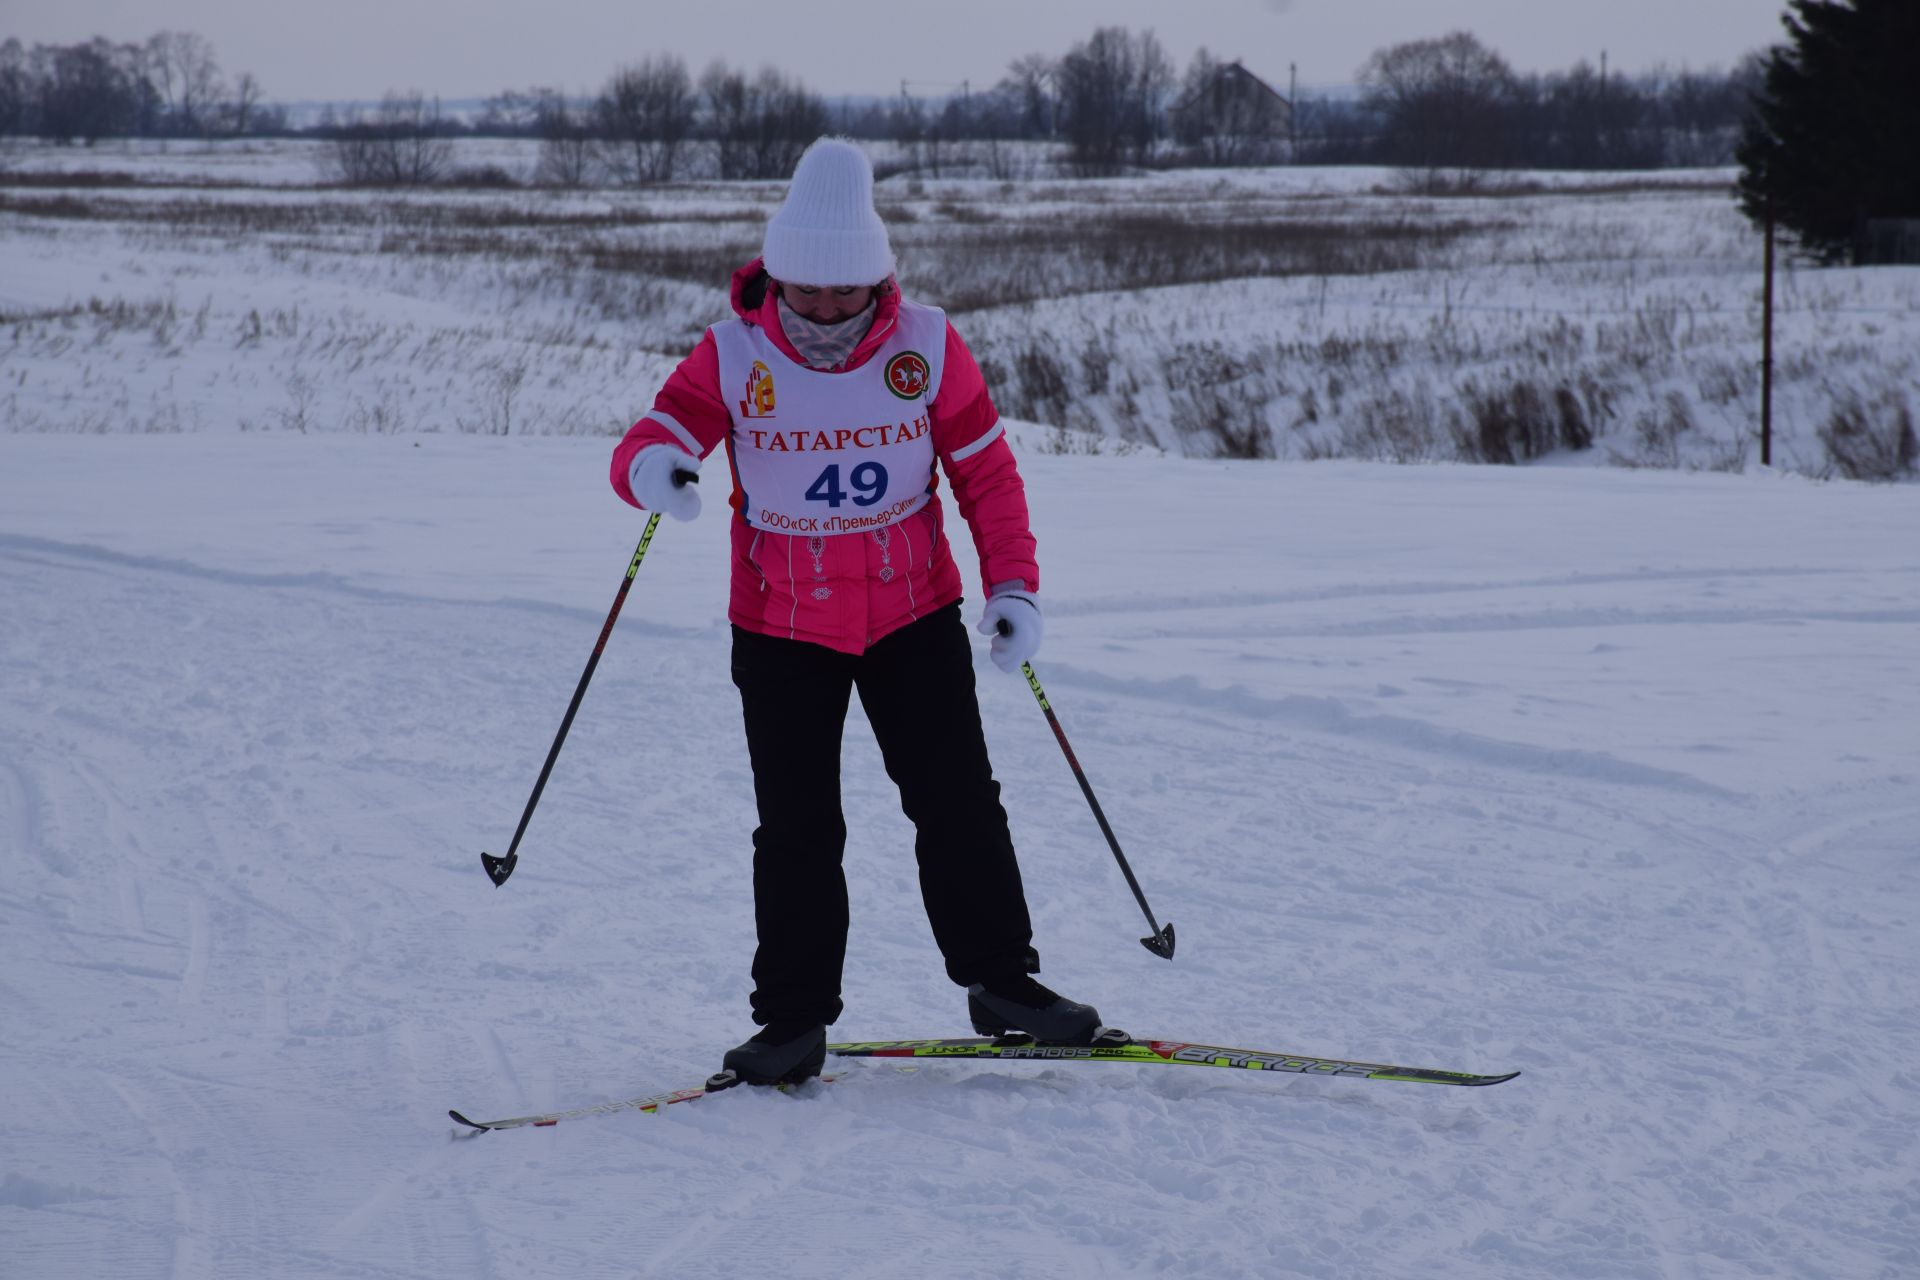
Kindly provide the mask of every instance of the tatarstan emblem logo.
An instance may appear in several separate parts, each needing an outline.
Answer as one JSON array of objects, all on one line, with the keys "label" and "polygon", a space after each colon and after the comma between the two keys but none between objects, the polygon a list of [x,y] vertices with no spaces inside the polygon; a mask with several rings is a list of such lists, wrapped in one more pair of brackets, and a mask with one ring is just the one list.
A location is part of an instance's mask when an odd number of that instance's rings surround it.
[{"label": "tatarstan emblem logo", "polygon": [[925,358],[916,352],[906,350],[887,362],[884,372],[886,385],[893,394],[904,400],[918,399],[925,394],[930,383],[930,369]]},{"label": "tatarstan emblem logo", "polygon": [[739,401],[740,414],[742,418],[768,418],[775,415],[775,391],[771,371],[764,362],[755,359],[748,374],[745,398]]}]

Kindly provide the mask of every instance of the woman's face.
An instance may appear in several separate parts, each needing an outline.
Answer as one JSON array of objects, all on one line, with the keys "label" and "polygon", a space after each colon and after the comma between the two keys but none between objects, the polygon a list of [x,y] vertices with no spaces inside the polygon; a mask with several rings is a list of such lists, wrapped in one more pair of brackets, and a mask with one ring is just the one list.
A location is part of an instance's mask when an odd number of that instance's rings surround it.
[{"label": "woman's face", "polygon": [[820,324],[837,324],[863,312],[871,301],[875,286],[818,286],[780,282],[781,296],[792,310],[807,319]]}]

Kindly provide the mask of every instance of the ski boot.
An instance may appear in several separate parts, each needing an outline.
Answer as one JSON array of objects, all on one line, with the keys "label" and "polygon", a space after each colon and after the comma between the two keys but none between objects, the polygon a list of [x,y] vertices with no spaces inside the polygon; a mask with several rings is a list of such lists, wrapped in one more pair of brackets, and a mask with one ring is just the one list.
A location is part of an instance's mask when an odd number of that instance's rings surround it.
[{"label": "ski boot", "polygon": [[1002,1039],[1022,1032],[1026,1038],[1049,1044],[1084,1046],[1106,1042],[1106,1035],[1096,1008],[1064,998],[1027,975],[1023,974],[969,985],[969,1015],[976,1034]]},{"label": "ski boot", "polygon": [[826,1047],[826,1029],[823,1024],[802,1022],[774,1022],[724,1055],[723,1069],[708,1080],[706,1089],[716,1091],[736,1084],[769,1085],[796,1084],[820,1075],[824,1066]]}]

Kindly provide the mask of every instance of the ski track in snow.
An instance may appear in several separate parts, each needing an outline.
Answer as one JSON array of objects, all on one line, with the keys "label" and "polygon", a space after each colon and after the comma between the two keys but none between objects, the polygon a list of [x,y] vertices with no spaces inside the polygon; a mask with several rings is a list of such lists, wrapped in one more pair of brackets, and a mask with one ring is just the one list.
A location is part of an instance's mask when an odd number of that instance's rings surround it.
[{"label": "ski track in snow", "polygon": [[[304,553],[297,534],[208,563],[172,544],[162,519],[136,544],[89,533],[85,519],[0,528],[1,1067],[13,1104],[0,1127],[0,1225],[10,1278],[690,1276],[961,1274],[1494,1277],[1896,1277],[1920,1273],[1920,1046],[1912,995],[1920,983],[1920,706],[1913,667],[1920,577],[1887,533],[1916,514],[1813,485],[1777,499],[1880,550],[1845,563],[1785,539],[1731,559],[1719,542],[1656,565],[1597,549],[1592,573],[1516,549],[1510,573],[1389,580],[1329,536],[1307,576],[1277,548],[1255,592],[1172,575],[1122,545],[1105,562],[1062,544],[1062,597],[1038,671],[1157,912],[1182,939],[1171,966],[1143,953],[1144,924],[1025,685],[979,664],[983,704],[1051,980],[1137,1034],[1469,1070],[1525,1071],[1487,1091],[1102,1065],[861,1063],[796,1098],[742,1090],[689,1105],[456,1140],[445,1108],[502,1116],[697,1083],[747,1028],[749,782],[721,626],[665,589],[719,529],[662,540],[608,649],[508,886],[493,889],[475,855],[503,849],[605,610],[617,549],[576,548],[587,570],[507,601],[420,563],[374,587],[368,569]],[[854,925],[840,1038],[963,1034],[964,1000],[944,980],[919,907],[907,830],[856,704],[844,750]],[[1606,483],[1538,478],[1602,526],[1620,516]],[[1407,475],[1359,468],[1315,473],[1335,505]],[[538,584],[511,525],[475,552]],[[1039,460],[1033,483],[1061,503],[1068,460]],[[1472,475],[1438,468],[1418,480],[1435,503]],[[1268,483],[1261,472],[1206,473],[1233,494]],[[348,470],[330,479],[355,520]]]}]

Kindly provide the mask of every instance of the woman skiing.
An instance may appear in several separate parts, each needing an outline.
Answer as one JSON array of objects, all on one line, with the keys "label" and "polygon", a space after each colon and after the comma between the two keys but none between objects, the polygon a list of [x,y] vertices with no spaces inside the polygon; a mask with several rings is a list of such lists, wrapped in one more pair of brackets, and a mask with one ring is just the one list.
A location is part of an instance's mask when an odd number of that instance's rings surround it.
[{"label": "woman skiing", "polygon": [[915,834],[922,897],[950,979],[968,989],[970,1020],[981,1035],[1020,1030],[1041,1041],[1088,1044],[1100,1023],[1096,1010],[1042,987],[1020,873],[985,746],[961,608],[962,580],[944,534],[936,463],[973,533],[987,598],[978,629],[992,636],[991,659],[1007,672],[1034,655],[1043,636],[1035,552],[1021,477],[976,363],[941,311],[901,298],[886,228],[873,207],[871,163],[854,143],[825,137],[809,147],[765,233],[763,253],[732,276],[734,319],[712,326],[613,452],[611,484],[632,505],[690,521],[702,505],[689,473],[724,442],[732,474],[732,677],[740,692],[758,813],[752,862],[757,936],[751,1003],[758,1034],[725,1054],[723,1068],[752,1084],[807,1079],[823,1068],[827,1026],[838,1018],[848,919],[839,777],[842,729],[856,689]]}]

